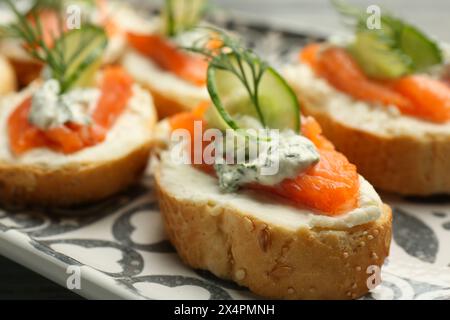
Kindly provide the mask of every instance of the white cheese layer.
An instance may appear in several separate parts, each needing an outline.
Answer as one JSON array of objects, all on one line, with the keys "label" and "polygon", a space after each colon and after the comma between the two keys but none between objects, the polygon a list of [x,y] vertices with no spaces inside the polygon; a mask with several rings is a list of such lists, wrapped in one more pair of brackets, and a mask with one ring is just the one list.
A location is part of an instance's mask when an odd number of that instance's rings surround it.
[{"label": "white cheese layer", "polygon": [[413,117],[401,114],[395,106],[386,106],[368,103],[356,100],[350,96],[337,90],[333,87],[324,79],[317,77],[311,68],[304,64],[297,64],[297,65],[286,67],[283,74],[286,79],[300,97],[309,101],[312,107],[331,116],[334,120],[349,127],[360,129],[377,135],[386,136],[410,136],[419,139],[426,139],[446,135],[450,135],[450,122],[443,124],[439,124]]},{"label": "white cheese layer", "polygon": [[60,126],[68,122],[84,125],[88,124],[91,120],[89,116],[95,108],[101,93],[98,88],[77,88],[72,90],[67,93],[61,94],[60,83],[54,79],[49,79],[42,84],[42,86],[35,91],[32,97],[32,102],[29,115],[29,119],[30,123],[44,130],[54,127]]},{"label": "white cheese layer", "polygon": [[122,66],[141,84],[171,100],[175,101],[181,105],[186,107],[187,110],[194,108],[202,101],[209,100],[209,96],[206,87],[194,85],[178,77],[172,73],[163,70],[156,65],[149,59],[141,55],[134,50],[130,49],[125,54],[122,59]]},{"label": "white cheese layer", "polygon": [[129,100],[126,109],[114,125],[109,131],[105,140],[101,143],[94,146],[85,148],[77,152],[70,154],[65,154],[53,151],[47,148],[39,148],[33,149],[19,156],[11,154],[7,129],[7,122],[10,115],[24,98],[30,94],[30,90],[25,91],[16,95],[2,99],[0,105],[0,163],[13,164],[20,164],[39,165],[43,167],[55,167],[76,164],[101,162],[111,160],[122,157],[141,145],[149,142],[152,136],[152,123],[155,122],[156,116],[151,96],[143,89],[137,85],[133,85],[133,95]]},{"label": "white cheese layer", "polygon": [[[161,69],[148,58],[131,49],[125,51],[120,49],[119,42],[126,42],[126,36],[125,32],[132,32],[138,34],[152,34],[159,33],[161,29],[161,21],[159,17],[142,15],[130,6],[125,4],[119,4],[113,1],[109,8],[109,15],[121,32],[110,39],[110,43],[109,47],[113,47],[112,41],[117,42],[115,54],[110,49],[105,56],[110,61],[122,56],[121,63],[128,72],[139,82],[144,86],[171,100],[176,102],[183,106],[188,110],[198,105],[201,101],[208,100],[209,96],[205,87],[192,84],[178,77],[172,73]],[[185,44],[188,41],[192,41],[201,35],[204,36],[204,32],[192,32],[180,37],[178,40]]]},{"label": "white cheese layer", "polygon": [[307,208],[300,208],[291,204],[279,197],[268,196],[264,193],[247,190],[240,190],[236,193],[221,193],[217,179],[194,168],[187,164],[177,164],[171,160],[170,153],[166,152],[162,156],[160,166],[160,182],[172,195],[181,200],[187,200],[214,205],[218,210],[231,207],[247,215],[290,230],[319,227],[328,228],[348,228],[373,221],[381,217],[382,207],[382,202],[378,195],[373,188],[364,178],[360,177],[360,187],[359,208],[335,217],[320,215]]},{"label": "white cheese layer", "polygon": [[[214,167],[221,189],[226,192],[231,192],[239,189],[239,187],[250,183],[258,183],[262,185],[271,186],[278,184],[284,180],[291,177],[296,176],[305,171],[319,161],[320,157],[314,144],[308,139],[289,130],[281,132],[277,130],[261,129],[257,132],[260,139],[245,138],[245,135],[240,135],[227,133],[224,139],[214,139],[215,155],[223,155],[217,157]],[[226,158],[234,160],[234,163],[226,163]]]},{"label": "white cheese layer", "polygon": [[138,10],[127,3],[122,1],[108,1],[107,14],[108,18],[111,19],[118,28],[123,31],[144,34],[151,34],[160,31],[160,20],[158,16],[149,15],[146,11]]}]

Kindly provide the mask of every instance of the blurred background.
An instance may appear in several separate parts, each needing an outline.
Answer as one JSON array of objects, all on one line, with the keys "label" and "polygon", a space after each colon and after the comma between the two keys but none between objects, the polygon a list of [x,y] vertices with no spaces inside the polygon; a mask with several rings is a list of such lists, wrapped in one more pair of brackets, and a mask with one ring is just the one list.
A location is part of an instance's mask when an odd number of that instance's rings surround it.
[{"label": "blurred background", "polygon": [[[219,6],[234,14],[252,19],[258,19],[284,28],[303,31],[311,30],[327,34],[332,32],[336,32],[346,31],[340,22],[338,16],[330,4],[330,0],[212,0]],[[360,5],[366,7],[370,5],[378,5],[382,8],[385,8],[399,16],[404,18],[411,23],[416,25],[428,33],[442,40],[450,42],[450,0],[349,0],[350,3]]]}]

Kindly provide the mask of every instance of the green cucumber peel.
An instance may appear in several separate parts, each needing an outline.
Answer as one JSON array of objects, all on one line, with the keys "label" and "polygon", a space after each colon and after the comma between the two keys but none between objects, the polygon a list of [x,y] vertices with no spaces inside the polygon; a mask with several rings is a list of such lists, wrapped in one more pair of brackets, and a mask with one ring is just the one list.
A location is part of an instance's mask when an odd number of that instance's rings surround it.
[{"label": "green cucumber peel", "polygon": [[164,24],[164,30],[167,36],[173,37],[182,32],[187,31],[197,26],[198,23],[203,16],[207,6],[207,0],[165,0],[162,12],[162,16]]},{"label": "green cucumber peel", "polygon": [[[381,29],[369,29],[367,26],[367,20],[370,15],[360,8],[353,6],[342,0],[332,0],[331,2],[337,10],[355,30],[356,40],[350,47],[350,51],[354,56],[368,76],[379,78],[394,78],[413,73],[425,71],[432,66],[443,63],[443,55],[437,43],[416,27],[388,13],[384,13],[381,17]],[[358,37],[365,37],[368,33],[372,35],[372,45],[382,49],[380,54],[369,52],[373,49],[361,45],[359,49],[355,50],[355,45],[358,46]],[[389,65],[392,65],[394,70],[389,70]],[[368,66],[372,64],[376,66]]]},{"label": "green cucumber peel", "polygon": [[216,127],[222,129],[230,128],[235,130],[240,129],[240,125],[234,117],[238,115],[251,117],[258,120],[263,128],[282,129],[291,129],[299,133],[300,123],[299,104],[296,96],[292,89],[276,70],[271,67],[254,53],[220,30],[214,29],[216,33],[221,36],[222,47],[218,49],[210,49],[195,47],[187,49],[191,51],[202,54],[210,60],[207,73],[207,89],[217,112],[213,113],[211,117]]}]

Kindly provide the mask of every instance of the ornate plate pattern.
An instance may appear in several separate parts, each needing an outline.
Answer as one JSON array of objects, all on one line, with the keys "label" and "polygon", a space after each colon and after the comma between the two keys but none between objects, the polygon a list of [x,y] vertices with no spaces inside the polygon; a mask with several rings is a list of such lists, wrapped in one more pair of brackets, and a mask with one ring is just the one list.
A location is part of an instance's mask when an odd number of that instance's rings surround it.
[{"label": "ornate plate pattern", "polygon": [[[197,271],[183,265],[165,236],[157,202],[152,190],[152,178],[148,175],[141,184],[120,195],[96,204],[63,210],[55,210],[11,208],[0,210],[0,253],[65,286],[71,273],[69,266],[79,267],[81,278],[80,289],[76,292],[88,298],[163,299],[246,299],[257,298],[246,289],[230,282],[219,279],[206,271]],[[436,198],[423,203],[415,199],[402,199],[385,195],[384,200],[394,209],[394,230],[391,254],[382,272],[383,283],[363,299],[450,299],[450,198]],[[250,25],[216,14],[212,19],[216,23],[237,31],[261,54],[277,66],[288,61],[301,45],[307,43],[312,36],[279,31],[260,25]]]}]

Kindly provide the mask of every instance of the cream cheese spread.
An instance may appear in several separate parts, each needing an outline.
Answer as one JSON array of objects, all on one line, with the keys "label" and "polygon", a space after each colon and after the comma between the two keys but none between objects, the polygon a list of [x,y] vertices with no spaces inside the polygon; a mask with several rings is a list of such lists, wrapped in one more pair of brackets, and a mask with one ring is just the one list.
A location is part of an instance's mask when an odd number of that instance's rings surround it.
[{"label": "cream cheese spread", "polygon": [[29,117],[29,122],[41,129],[45,130],[54,127],[60,126],[70,122],[82,125],[90,124],[90,115],[94,108],[100,95],[100,90],[96,88],[83,89],[79,88],[72,90],[68,93],[60,94],[60,85],[58,81],[54,79],[49,79],[43,83],[41,87],[36,90],[32,96],[32,102]]}]

